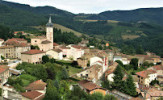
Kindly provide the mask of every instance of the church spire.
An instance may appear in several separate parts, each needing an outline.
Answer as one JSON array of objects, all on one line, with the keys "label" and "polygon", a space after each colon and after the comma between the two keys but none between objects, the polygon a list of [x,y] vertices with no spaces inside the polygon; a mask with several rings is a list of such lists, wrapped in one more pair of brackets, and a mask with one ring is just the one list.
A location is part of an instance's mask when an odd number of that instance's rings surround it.
[{"label": "church spire", "polygon": [[48,23],[45,25],[48,27],[53,27],[53,25],[52,20],[50,15]]},{"label": "church spire", "polygon": [[51,15],[49,18],[49,23],[52,23],[51,19]]}]

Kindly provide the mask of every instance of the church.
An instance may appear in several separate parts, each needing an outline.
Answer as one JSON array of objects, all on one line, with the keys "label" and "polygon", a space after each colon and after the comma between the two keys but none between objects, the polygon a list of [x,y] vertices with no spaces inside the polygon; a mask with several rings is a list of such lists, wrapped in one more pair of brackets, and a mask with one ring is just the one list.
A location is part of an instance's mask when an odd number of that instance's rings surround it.
[{"label": "church", "polygon": [[45,52],[50,50],[53,49],[53,24],[50,16],[48,23],[46,25],[46,36],[38,36],[34,38],[31,39],[31,45],[36,46],[37,46],[41,49],[40,50]]}]

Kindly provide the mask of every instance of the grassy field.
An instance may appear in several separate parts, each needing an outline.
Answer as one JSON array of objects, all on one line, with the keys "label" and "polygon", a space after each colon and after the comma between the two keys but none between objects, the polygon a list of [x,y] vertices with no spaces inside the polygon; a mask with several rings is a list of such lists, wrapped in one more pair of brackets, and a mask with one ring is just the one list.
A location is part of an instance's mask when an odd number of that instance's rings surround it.
[{"label": "grassy field", "polygon": [[76,36],[80,36],[84,33],[81,33],[66,27],[58,24],[54,24],[54,27],[58,29],[61,29],[62,32],[73,32]]},{"label": "grassy field", "polygon": [[138,35],[131,35],[127,34],[129,35],[122,35],[122,39],[125,40],[131,40],[141,37]]}]

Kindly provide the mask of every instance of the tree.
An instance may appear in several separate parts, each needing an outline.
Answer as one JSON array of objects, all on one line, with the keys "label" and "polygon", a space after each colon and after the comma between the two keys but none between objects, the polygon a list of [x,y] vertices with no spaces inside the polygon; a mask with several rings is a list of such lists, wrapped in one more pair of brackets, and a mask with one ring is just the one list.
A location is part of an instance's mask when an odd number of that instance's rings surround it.
[{"label": "tree", "polygon": [[51,85],[53,84],[48,84],[48,85],[45,96],[44,100],[61,100],[61,98],[58,91],[55,86]]},{"label": "tree", "polygon": [[137,95],[135,83],[134,84],[133,79],[131,75],[128,75],[128,77],[125,83],[127,87],[126,89],[126,93],[132,96],[136,96]]},{"label": "tree", "polygon": [[111,84],[108,80],[104,80],[102,83],[102,87],[110,90],[111,88]]},{"label": "tree", "polygon": [[69,75],[66,69],[64,68],[63,67],[62,74],[62,79],[68,79],[69,77]]},{"label": "tree", "polygon": [[115,61],[119,64],[119,65],[123,67],[124,66],[122,61],[118,60]]},{"label": "tree", "polygon": [[103,100],[104,98],[103,94],[96,92],[98,93],[93,93],[90,98],[92,99],[90,100]]},{"label": "tree", "polygon": [[42,57],[42,62],[45,63],[49,62],[49,57],[46,55]]},{"label": "tree", "polygon": [[104,100],[118,100],[115,96],[111,95],[105,95]]},{"label": "tree", "polygon": [[159,84],[159,81],[155,79],[156,80],[151,81],[150,85],[152,85],[152,86],[156,84]]},{"label": "tree", "polygon": [[137,58],[133,58],[132,60],[131,58],[130,65],[132,65],[135,71],[136,70],[138,69],[138,59]]},{"label": "tree", "polygon": [[114,78],[113,87],[116,89],[121,90],[122,89],[121,84],[122,86],[122,79],[124,75],[123,73],[120,65],[119,64],[114,72],[114,75],[113,80]]},{"label": "tree", "polygon": [[55,80],[54,85],[55,86],[58,91],[60,87],[59,85],[59,81],[57,80]]}]

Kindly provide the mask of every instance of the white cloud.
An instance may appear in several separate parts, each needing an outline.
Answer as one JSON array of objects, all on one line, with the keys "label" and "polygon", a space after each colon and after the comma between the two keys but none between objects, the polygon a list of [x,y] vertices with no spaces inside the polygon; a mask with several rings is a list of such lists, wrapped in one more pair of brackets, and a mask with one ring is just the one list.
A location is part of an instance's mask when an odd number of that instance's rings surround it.
[{"label": "white cloud", "polygon": [[163,0],[8,0],[6,1],[20,2],[18,3],[30,4],[32,6],[41,6],[48,5],[53,6],[57,8],[69,11],[75,13],[97,13],[108,10],[126,10],[139,8],[156,7],[163,7]]}]

